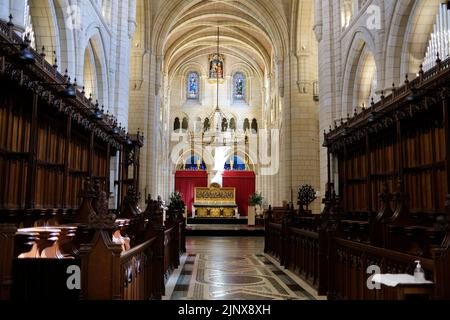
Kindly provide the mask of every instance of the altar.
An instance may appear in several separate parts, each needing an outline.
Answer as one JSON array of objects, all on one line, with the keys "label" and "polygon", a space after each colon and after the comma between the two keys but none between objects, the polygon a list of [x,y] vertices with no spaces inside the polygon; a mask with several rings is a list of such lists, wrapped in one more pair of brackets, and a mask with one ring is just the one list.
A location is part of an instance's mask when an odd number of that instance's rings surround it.
[{"label": "altar", "polygon": [[[212,214],[216,216],[231,216],[231,211],[222,209],[230,208],[234,209],[234,216],[238,218],[243,218],[247,217],[248,205],[249,198],[255,191],[256,184],[255,179],[255,174],[253,171],[227,170],[222,173],[222,183],[213,182],[211,177],[216,173],[205,170],[177,170],[175,174],[175,190],[181,194],[182,198],[185,203],[188,217],[192,218],[200,214],[206,217],[206,221],[211,216],[211,210],[219,207],[222,211],[219,213],[214,209]],[[224,191],[234,189],[234,193],[226,194],[222,194],[222,199],[213,195],[204,193],[212,190],[212,186],[216,189]],[[206,210],[201,210],[197,214],[194,210],[203,208]],[[194,163],[198,160],[195,159],[190,162]]]},{"label": "altar", "polygon": [[238,207],[236,203],[236,189],[231,187],[222,188],[218,186],[212,186],[208,188],[200,187],[196,187],[194,193],[194,201],[192,210],[193,218],[239,218]]}]

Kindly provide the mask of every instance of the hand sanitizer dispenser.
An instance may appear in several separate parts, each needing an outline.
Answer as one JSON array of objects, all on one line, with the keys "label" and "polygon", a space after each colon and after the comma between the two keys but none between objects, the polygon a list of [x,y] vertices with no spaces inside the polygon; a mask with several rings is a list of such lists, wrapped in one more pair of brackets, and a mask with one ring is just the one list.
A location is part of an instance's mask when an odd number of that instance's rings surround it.
[{"label": "hand sanitizer dispenser", "polygon": [[422,282],[426,281],[424,271],[419,260],[415,261],[415,262],[417,265],[414,271],[414,277],[417,283],[418,282]]}]

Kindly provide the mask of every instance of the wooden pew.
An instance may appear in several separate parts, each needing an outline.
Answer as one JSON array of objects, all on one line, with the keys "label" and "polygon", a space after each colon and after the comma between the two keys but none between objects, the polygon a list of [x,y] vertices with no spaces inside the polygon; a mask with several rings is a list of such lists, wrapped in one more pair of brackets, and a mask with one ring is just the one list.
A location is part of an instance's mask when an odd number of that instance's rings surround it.
[{"label": "wooden pew", "polygon": [[[162,266],[164,253],[163,248],[163,239],[160,227],[153,215],[157,214],[149,208],[144,212],[128,221],[121,219],[117,220],[115,216],[109,213],[107,209],[107,200],[104,191],[99,200],[100,206],[96,216],[91,218],[90,227],[96,230],[93,238],[89,243],[81,244],[80,255],[83,275],[83,285],[80,299],[120,300],[124,299],[135,300],[160,299],[163,293],[163,270]],[[140,234],[135,234],[134,239],[129,246],[119,241],[113,242],[113,234],[117,239],[130,231],[129,225],[133,225],[133,230],[141,230]],[[135,228],[139,225],[143,228]]]}]

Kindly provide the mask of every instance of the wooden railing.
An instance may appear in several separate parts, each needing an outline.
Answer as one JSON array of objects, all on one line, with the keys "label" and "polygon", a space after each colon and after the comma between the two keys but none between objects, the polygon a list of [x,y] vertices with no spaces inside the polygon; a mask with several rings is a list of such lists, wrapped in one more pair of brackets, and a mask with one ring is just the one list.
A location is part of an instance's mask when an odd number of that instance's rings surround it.
[{"label": "wooden railing", "polygon": [[105,231],[98,231],[95,235],[91,244],[83,246],[81,250],[82,272],[83,278],[81,293],[81,299],[96,300],[137,300],[160,299],[162,294],[161,281],[155,278],[162,277],[161,268],[158,264],[159,262],[160,250],[157,236],[153,237],[141,244],[127,251],[123,251],[121,245],[112,243],[110,233]]},{"label": "wooden railing", "polygon": [[[0,224],[0,269],[1,299],[33,300],[37,299],[58,300],[62,299],[127,300],[137,300],[160,299],[165,293],[165,281],[170,273],[179,266],[180,252],[184,250],[184,218],[171,214],[171,218],[164,223],[161,203],[155,200],[147,199],[148,206],[144,212],[140,212],[133,201],[127,203],[128,209],[135,208],[138,215],[129,219],[116,219],[117,211],[107,210],[107,198],[105,192],[100,192],[101,196],[95,195],[94,190],[85,190],[83,198],[83,204],[77,215],[82,217],[89,216],[88,224],[59,225],[56,221],[63,221],[65,217],[55,217],[46,220],[45,224],[54,226],[50,227],[18,228],[15,224]],[[66,283],[71,275],[67,273],[69,267],[80,267],[78,274],[81,287],[69,289]],[[73,280],[76,285],[77,270],[69,269],[75,272]]]},{"label": "wooden railing", "polygon": [[318,289],[319,283],[319,255],[318,257],[319,249],[319,238],[318,233],[293,227],[289,227],[287,230],[287,235],[285,247],[286,247],[287,256],[285,260],[285,266],[298,274],[312,286]]},{"label": "wooden railing", "polygon": [[[82,265],[86,274],[84,281],[87,287],[87,293],[82,292],[82,298],[91,299],[117,299],[136,300],[159,299],[165,294],[165,281],[173,270],[180,266],[180,243],[183,243],[184,235],[184,219],[175,213],[168,213],[170,219],[163,221],[161,202],[148,199],[147,201],[147,209],[136,217],[134,225],[129,225],[123,228],[124,233],[131,235],[129,243],[137,243],[133,248],[124,251],[122,246],[113,245],[104,230],[98,231],[94,239],[84,251],[89,253],[83,255],[83,248],[81,253],[82,259]],[[104,282],[101,286],[95,276],[101,271],[91,267],[90,259],[95,260],[95,266],[101,269],[110,270],[110,274],[104,277]],[[135,212],[137,208],[136,203],[125,201],[128,210]]]},{"label": "wooden railing", "polygon": [[174,269],[178,267],[180,263],[179,258],[179,225],[178,221],[173,221],[175,222],[170,223],[168,227],[164,230],[164,273],[167,279]]},{"label": "wooden railing", "polygon": [[328,214],[303,216],[291,208],[285,208],[282,223],[271,223],[273,212],[270,207],[266,214],[265,245],[265,252],[278,260],[281,265],[295,273],[317,290],[319,295],[327,295],[329,299],[373,299],[392,300],[402,297],[398,288],[383,287],[379,290],[368,287],[368,280],[371,275],[368,271],[370,266],[379,267],[380,273],[403,274],[413,274],[416,260],[420,260],[425,272],[426,279],[433,281],[432,299],[450,299],[450,278],[448,271],[450,265],[449,242],[450,237],[441,238],[440,245],[434,247],[430,256],[421,256],[409,254],[386,248],[370,245],[370,235],[365,242],[362,237],[350,237],[351,230],[343,229],[345,225],[339,218]]},{"label": "wooden railing", "polygon": [[335,284],[335,296],[339,299],[368,299],[395,300],[398,294],[393,290],[370,290],[367,285],[367,279],[371,275],[367,273],[368,266],[379,266],[382,274],[413,274],[415,266],[414,261],[420,260],[426,275],[426,279],[434,279],[434,273],[433,260],[405,254],[391,250],[375,247],[365,244],[337,238],[335,240],[336,249]]},{"label": "wooden railing", "polygon": [[265,247],[264,251],[270,254],[279,259],[280,259],[282,250],[282,242],[281,238],[282,234],[282,224],[276,223],[266,223],[265,228]]},{"label": "wooden railing", "polygon": [[128,300],[145,300],[155,298],[160,298],[160,289],[159,284],[160,282],[153,278],[157,276],[158,272],[156,254],[158,251],[156,236],[143,244],[122,254],[120,258],[120,267],[122,278],[121,276],[120,282],[125,287],[121,291],[122,296],[121,299]]}]

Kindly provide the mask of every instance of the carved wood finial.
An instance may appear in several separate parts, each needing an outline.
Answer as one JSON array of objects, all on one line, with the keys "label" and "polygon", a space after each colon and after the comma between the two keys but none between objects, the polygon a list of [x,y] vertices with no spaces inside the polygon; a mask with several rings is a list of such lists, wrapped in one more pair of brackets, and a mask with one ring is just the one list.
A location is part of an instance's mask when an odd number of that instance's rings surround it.
[{"label": "carved wood finial", "polygon": [[14,27],[13,18],[12,14],[11,13],[8,17],[9,21],[8,20],[7,26],[11,29]]},{"label": "carved wood finial", "polygon": [[436,60],[436,64],[439,65],[442,61],[440,58],[440,53],[438,52],[437,51],[436,58],[437,56]]},{"label": "carved wood finial", "polygon": [[389,218],[392,214],[392,210],[390,204],[392,200],[392,195],[389,191],[388,185],[386,181],[384,181],[383,184],[383,189],[379,196],[380,201],[381,199],[382,205],[378,214],[376,220],[380,221],[385,218]]},{"label": "carved wood finial", "polygon": [[98,196],[97,207],[97,212],[90,215],[89,220],[89,227],[95,229],[99,230],[108,229],[113,229],[115,225],[116,216],[114,214],[110,214],[108,210],[108,198],[106,192],[101,191]]},{"label": "carved wood finial", "polygon": [[147,206],[144,212],[143,211],[143,216],[149,219],[151,222],[153,226],[162,226],[163,224],[163,210],[158,200],[153,200],[150,194],[148,194],[146,202]]},{"label": "carved wood finial", "polygon": [[272,207],[270,204],[269,207],[267,211],[266,212],[266,218],[265,216],[266,221],[271,221],[273,217],[273,212]]},{"label": "carved wood finial", "polygon": [[408,204],[409,196],[405,191],[403,178],[399,177],[397,183],[397,191],[394,193],[393,198],[395,205],[395,210],[392,216],[388,221],[390,223],[405,223],[411,219],[408,212]]},{"label": "carved wood finial", "polygon": [[54,59],[53,69],[54,68],[56,71],[58,68],[58,60],[56,55],[56,51],[53,51]]}]

